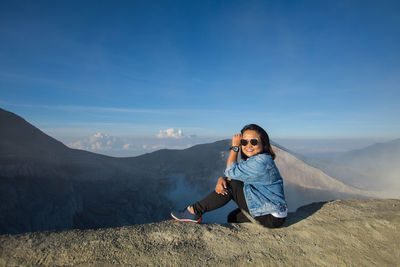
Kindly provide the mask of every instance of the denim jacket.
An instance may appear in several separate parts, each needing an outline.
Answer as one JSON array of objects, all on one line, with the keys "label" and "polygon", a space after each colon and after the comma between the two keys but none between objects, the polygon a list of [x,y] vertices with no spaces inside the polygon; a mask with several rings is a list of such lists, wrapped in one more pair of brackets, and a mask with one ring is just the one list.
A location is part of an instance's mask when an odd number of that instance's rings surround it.
[{"label": "denim jacket", "polygon": [[284,194],[283,181],[278,169],[273,160],[271,155],[265,154],[258,154],[245,160],[240,160],[240,163],[234,162],[230,163],[225,172],[226,177],[244,182],[243,188],[246,201],[250,214],[253,217],[269,214],[276,212],[283,212],[287,211],[287,205]]}]

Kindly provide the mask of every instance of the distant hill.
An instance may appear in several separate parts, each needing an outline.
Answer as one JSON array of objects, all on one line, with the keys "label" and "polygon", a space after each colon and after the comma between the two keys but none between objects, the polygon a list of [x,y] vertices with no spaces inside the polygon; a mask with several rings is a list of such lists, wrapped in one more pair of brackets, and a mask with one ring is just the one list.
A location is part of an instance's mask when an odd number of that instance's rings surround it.
[{"label": "distant hill", "polygon": [[[0,233],[17,233],[33,231],[71,229],[77,228],[81,229],[120,226],[160,221],[168,218],[171,208],[182,207],[200,199],[214,189],[217,178],[223,174],[229,150],[230,140],[224,140],[213,143],[198,145],[182,150],[161,150],[136,157],[126,158],[115,158],[75,149],[71,149],[41,131],[13,113],[0,109]],[[352,197],[370,197],[374,194],[347,186],[322,172],[306,164],[286,151],[274,146],[277,156],[276,162],[284,179],[286,195],[291,212],[300,206],[311,202]],[[225,220],[226,210],[218,210],[212,220],[217,221]]]},{"label": "distant hill", "polygon": [[309,165],[287,152],[276,147],[274,147],[277,157],[275,161],[284,179],[285,187],[285,193],[289,204],[294,210],[300,206],[313,202],[325,200],[344,199],[354,197],[362,198],[365,197],[377,197],[377,195],[372,191],[361,190],[345,184],[329,176],[320,170]]},{"label": "distant hill", "polygon": [[375,144],[362,149],[358,149],[343,153],[326,154],[322,157],[307,157],[301,156],[300,158],[309,164],[320,169],[332,177],[352,186],[362,189],[374,190],[383,196],[388,197],[400,198],[400,138],[392,141]]},{"label": "distant hill", "polygon": [[18,235],[0,235],[0,266],[29,266],[34,265],[53,266],[100,265],[123,266],[127,265],[144,266],[352,266],[397,266],[400,262],[400,230],[400,200],[352,200],[315,203],[302,207],[296,212],[290,214],[283,227],[276,229],[266,229],[253,223],[233,224],[198,224],[182,223],[171,220],[161,222],[130,226],[92,230],[78,230],[55,232],[43,232]]}]

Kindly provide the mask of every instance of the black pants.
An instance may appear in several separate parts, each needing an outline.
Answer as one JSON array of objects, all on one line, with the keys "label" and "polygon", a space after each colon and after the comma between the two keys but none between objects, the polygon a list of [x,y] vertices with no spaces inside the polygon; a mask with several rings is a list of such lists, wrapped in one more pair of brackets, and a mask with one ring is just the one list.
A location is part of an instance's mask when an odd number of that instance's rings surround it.
[{"label": "black pants", "polygon": [[[200,201],[193,203],[193,209],[197,215],[201,216],[205,213],[219,208],[225,205],[232,199],[235,201],[239,208],[233,211],[229,214],[227,219],[229,223],[234,223],[251,222],[245,215],[242,211],[243,210],[249,213],[243,190],[243,182],[235,180],[230,180],[232,181],[227,181],[227,188],[228,194],[226,195],[218,194],[214,191],[210,193],[207,197]],[[270,228],[275,228],[281,226],[284,222],[286,218],[276,218],[270,214],[266,214],[268,215],[258,216],[254,218],[264,226]]]}]

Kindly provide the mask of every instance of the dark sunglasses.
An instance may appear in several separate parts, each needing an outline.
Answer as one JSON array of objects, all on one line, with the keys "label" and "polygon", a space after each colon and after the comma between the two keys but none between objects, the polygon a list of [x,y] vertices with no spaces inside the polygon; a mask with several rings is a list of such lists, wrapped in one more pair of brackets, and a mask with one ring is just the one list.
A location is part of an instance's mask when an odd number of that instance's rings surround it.
[{"label": "dark sunglasses", "polygon": [[240,143],[241,143],[242,146],[247,146],[248,142],[249,144],[249,141],[252,146],[256,146],[258,143],[258,139],[254,139],[256,138],[250,140],[250,141],[245,139],[241,139]]}]

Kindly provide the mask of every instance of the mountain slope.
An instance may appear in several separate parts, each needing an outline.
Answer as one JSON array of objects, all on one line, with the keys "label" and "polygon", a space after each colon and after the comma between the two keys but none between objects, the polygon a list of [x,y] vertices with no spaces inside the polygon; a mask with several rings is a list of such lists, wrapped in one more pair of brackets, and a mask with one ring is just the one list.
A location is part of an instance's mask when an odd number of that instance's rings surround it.
[{"label": "mountain slope", "polygon": [[274,147],[277,157],[275,161],[284,180],[286,198],[287,198],[290,210],[294,210],[298,207],[307,203],[325,200],[344,199],[354,197],[364,198],[367,197],[377,197],[378,195],[371,191],[361,190],[347,185],[329,176],[320,170],[310,166],[289,153],[276,147]]},{"label": "mountain slope", "polygon": [[0,125],[2,126],[0,129],[0,147],[1,151],[9,156],[16,155],[20,156],[22,155],[38,157],[51,153],[54,155],[62,152],[68,149],[64,144],[45,134],[20,117],[12,113],[2,109],[0,109]]},{"label": "mountain slope", "polygon": [[382,196],[400,198],[400,165],[397,163],[400,162],[400,138],[392,141],[383,143],[378,143],[362,149],[354,150],[344,153],[337,153],[330,155],[326,155],[323,157],[301,157],[302,160],[313,166],[322,170],[329,175],[347,184],[363,189],[367,189],[379,191]]}]

